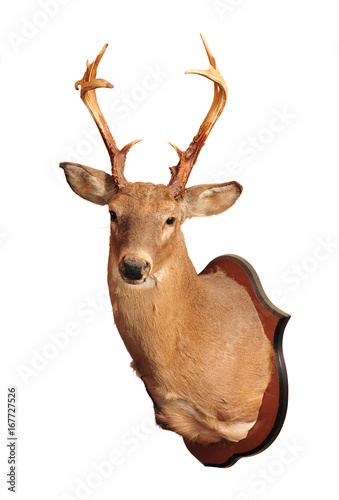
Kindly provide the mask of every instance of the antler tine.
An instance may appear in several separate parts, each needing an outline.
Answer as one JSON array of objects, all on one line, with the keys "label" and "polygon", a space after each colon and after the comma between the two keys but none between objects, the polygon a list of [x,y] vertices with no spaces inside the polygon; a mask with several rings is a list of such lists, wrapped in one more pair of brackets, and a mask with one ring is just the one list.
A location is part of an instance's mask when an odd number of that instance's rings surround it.
[{"label": "antler tine", "polygon": [[170,167],[171,173],[171,178],[168,187],[172,194],[177,198],[183,193],[191,171],[206,140],[209,134],[224,108],[226,103],[228,90],[225,82],[218,69],[213,55],[206,42],[205,38],[201,35],[210,64],[208,70],[190,70],[185,72],[185,74],[197,74],[206,77],[214,82],[214,96],[212,104],[204,120],[199,129],[197,134],[193,139],[186,151],[182,151],[172,143],[169,143],[176,151],[179,157],[179,162],[175,167]]},{"label": "antler tine", "polygon": [[82,79],[77,81],[75,84],[76,91],[81,87],[80,96],[84,103],[88,109],[98,128],[108,151],[110,157],[112,168],[112,175],[115,183],[118,188],[126,186],[128,182],[124,176],[124,171],[126,156],[131,147],[141,140],[133,141],[126,145],[120,150],[118,148],[97,102],[96,88],[113,88],[112,84],[106,80],[96,78],[97,69],[103,55],[108,45],[106,43],[92,63],[87,62],[87,68]]}]

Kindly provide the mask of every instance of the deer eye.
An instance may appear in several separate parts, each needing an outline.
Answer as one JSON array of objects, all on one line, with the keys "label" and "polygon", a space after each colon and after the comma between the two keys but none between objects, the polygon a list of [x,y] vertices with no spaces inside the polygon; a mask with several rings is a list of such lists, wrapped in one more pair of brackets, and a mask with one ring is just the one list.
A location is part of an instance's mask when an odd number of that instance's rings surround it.
[{"label": "deer eye", "polygon": [[111,222],[112,221],[116,221],[117,217],[116,213],[113,211],[108,212],[110,213]]},{"label": "deer eye", "polygon": [[166,224],[169,225],[173,225],[174,221],[175,223],[175,219],[174,217],[170,217],[166,220]]}]

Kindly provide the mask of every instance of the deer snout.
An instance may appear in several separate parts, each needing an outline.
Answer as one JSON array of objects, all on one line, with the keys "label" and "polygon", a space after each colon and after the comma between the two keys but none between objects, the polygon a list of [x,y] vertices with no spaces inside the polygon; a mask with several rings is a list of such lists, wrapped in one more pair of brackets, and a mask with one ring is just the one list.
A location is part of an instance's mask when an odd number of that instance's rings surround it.
[{"label": "deer snout", "polygon": [[119,268],[120,272],[123,279],[127,282],[133,284],[138,284],[144,281],[148,277],[150,273],[151,267],[150,259],[143,259],[136,257],[131,256],[131,257],[126,256],[122,258]]}]

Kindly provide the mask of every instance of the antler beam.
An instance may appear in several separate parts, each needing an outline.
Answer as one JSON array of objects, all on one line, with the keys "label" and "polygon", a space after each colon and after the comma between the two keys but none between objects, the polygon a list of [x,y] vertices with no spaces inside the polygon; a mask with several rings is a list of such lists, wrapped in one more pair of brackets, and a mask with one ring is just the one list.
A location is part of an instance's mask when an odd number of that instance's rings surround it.
[{"label": "antler beam", "polygon": [[225,82],[218,69],[213,55],[207,44],[202,34],[201,36],[209,61],[210,65],[208,70],[191,70],[184,72],[187,74],[197,74],[206,77],[214,82],[214,96],[212,104],[197,134],[194,138],[186,151],[181,151],[178,147],[171,143],[169,143],[176,151],[179,157],[179,162],[175,167],[170,167],[171,173],[171,178],[168,187],[175,198],[179,197],[183,193],[191,171],[206,140],[209,134],[224,108],[226,103],[228,90]]},{"label": "antler beam", "polygon": [[133,145],[141,140],[133,141],[126,145],[120,150],[118,148],[97,102],[96,91],[97,88],[113,88],[112,84],[106,80],[96,78],[97,69],[103,55],[108,45],[106,43],[92,63],[87,62],[87,68],[82,79],[77,81],[75,84],[76,91],[81,87],[80,96],[84,103],[88,109],[98,128],[108,151],[110,157],[112,168],[112,174],[115,184],[119,189],[129,184],[124,175],[126,155]]}]

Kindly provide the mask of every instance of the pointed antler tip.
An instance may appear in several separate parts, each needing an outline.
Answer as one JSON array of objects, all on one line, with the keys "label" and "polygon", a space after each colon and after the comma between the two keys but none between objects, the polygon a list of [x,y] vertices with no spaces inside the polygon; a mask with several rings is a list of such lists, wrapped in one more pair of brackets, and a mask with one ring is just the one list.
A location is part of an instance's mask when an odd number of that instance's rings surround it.
[{"label": "pointed antler tip", "polygon": [[201,38],[205,48],[209,61],[209,62],[214,69],[216,69],[216,64],[215,59],[210,49],[204,36],[200,33]]},{"label": "pointed antler tip", "polygon": [[134,140],[127,145],[129,148],[129,149],[135,145],[136,144],[142,141],[142,139],[136,139],[138,140]]},{"label": "pointed antler tip", "polygon": [[107,48],[109,44],[107,43],[106,43],[101,50],[99,54],[99,55],[103,55]]},{"label": "pointed antler tip", "polygon": [[143,139],[138,139],[133,141],[132,141],[124,146],[121,150],[120,153],[122,156],[126,156],[127,154],[133,146],[141,141]]},{"label": "pointed antler tip", "polygon": [[183,151],[175,145],[169,141],[167,142],[174,148],[177,153],[180,159],[183,155]]}]

